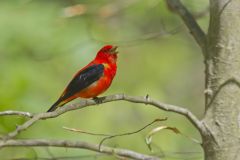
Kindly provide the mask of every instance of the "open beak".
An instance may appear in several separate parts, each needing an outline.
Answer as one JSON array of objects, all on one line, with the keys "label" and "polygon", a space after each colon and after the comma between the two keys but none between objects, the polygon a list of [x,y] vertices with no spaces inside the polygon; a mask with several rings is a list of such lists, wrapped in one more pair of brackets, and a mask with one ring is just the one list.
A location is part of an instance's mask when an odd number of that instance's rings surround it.
[{"label": "open beak", "polygon": [[117,50],[118,46],[114,46],[110,49],[110,53],[113,54],[117,54],[119,52]]}]

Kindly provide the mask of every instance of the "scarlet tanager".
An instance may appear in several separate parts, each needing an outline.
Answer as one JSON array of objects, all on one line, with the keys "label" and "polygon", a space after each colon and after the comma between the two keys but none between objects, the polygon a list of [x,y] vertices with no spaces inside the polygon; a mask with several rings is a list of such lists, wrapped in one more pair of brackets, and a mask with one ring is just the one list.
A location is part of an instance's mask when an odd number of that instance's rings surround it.
[{"label": "scarlet tanager", "polygon": [[117,46],[107,45],[105,46],[99,50],[94,60],[92,61],[87,65],[79,71],[78,71],[70,82],[65,89],[59,98],[51,107],[47,112],[50,112],[55,110],[59,107],[64,105],[69,102],[79,97],[84,98],[97,98],[97,96],[107,90],[111,84],[113,79],[115,76],[117,68],[117,63],[116,65],[117,57]]}]

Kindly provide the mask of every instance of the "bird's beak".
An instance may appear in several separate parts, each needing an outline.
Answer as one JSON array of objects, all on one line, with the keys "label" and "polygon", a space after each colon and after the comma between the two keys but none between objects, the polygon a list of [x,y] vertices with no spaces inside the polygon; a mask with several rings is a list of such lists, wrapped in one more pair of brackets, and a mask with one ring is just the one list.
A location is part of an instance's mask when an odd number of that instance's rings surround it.
[{"label": "bird's beak", "polygon": [[114,46],[110,49],[110,53],[113,54],[117,54],[119,52],[117,50],[118,46]]}]

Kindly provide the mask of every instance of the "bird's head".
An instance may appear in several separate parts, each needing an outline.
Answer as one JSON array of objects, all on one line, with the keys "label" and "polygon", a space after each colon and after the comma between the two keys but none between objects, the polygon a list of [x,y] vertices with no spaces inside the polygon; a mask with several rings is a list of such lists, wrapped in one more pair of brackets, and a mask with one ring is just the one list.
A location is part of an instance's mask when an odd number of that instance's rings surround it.
[{"label": "bird's head", "polygon": [[103,47],[98,51],[96,58],[97,59],[109,62],[110,63],[116,63],[117,59],[117,53],[118,55],[117,48],[119,47],[111,45],[107,45]]}]

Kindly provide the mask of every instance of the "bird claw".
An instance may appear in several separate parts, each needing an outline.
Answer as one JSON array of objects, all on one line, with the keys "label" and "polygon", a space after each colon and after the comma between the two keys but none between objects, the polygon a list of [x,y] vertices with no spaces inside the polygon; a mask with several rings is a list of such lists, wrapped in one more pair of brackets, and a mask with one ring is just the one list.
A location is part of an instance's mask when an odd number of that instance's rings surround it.
[{"label": "bird claw", "polygon": [[101,104],[105,98],[106,97],[99,97],[101,98],[97,97],[94,97],[93,99],[96,103],[97,104]]}]

